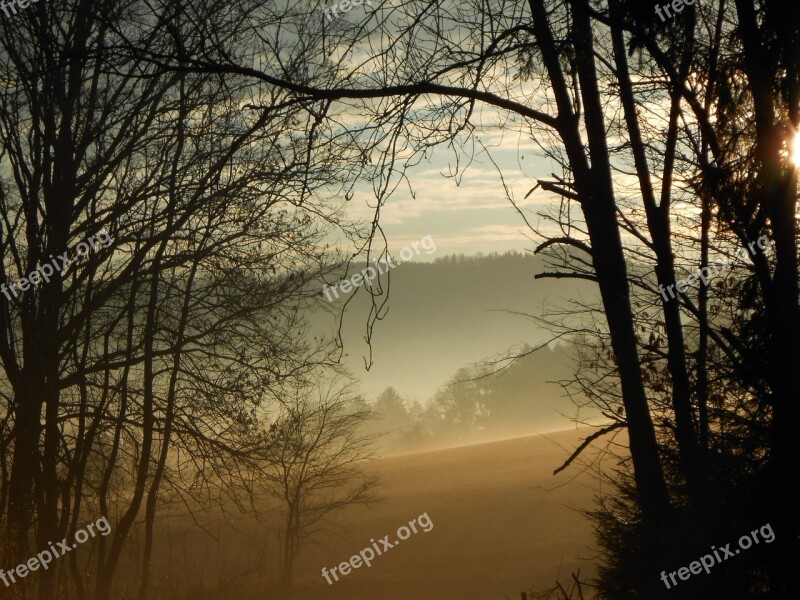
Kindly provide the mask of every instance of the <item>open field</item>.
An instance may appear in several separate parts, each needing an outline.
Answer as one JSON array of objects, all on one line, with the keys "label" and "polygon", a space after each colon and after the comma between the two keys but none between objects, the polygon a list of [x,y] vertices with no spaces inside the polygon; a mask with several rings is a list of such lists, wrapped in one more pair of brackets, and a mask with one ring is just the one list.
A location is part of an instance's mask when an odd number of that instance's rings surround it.
[{"label": "open field", "polygon": [[[563,576],[579,568],[585,576],[593,571],[592,531],[577,509],[590,507],[594,495],[602,490],[596,475],[577,464],[557,476],[551,475],[587,430],[569,431],[383,459],[369,465],[381,477],[384,500],[370,507],[353,507],[340,514],[341,534],[304,549],[298,558],[296,590],[267,593],[271,599],[323,599],[438,600],[442,599],[497,600],[520,597],[520,591],[552,585],[560,571]],[[185,533],[171,527],[173,545],[180,540],[189,546],[187,554],[162,563],[173,569],[187,557],[198,579],[215,577],[227,563],[228,583],[212,597],[238,598],[265,597],[251,592],[264,586],[271,559],[260,560],[244,538],[223,537],[219,548],[213,552],[187,521]],[[420,531],[373,561],[371,568],[361,567],[329,586],[321,575],[322,567],[332,568],[388,533],[393,543],[398,528],[426,511],[434,526],[429,533]],[[240,522],[227,523],[244,535],[254,526]],[[203,560],[190,559],[202,550]],[[274,556],[275,546],[265,556]],[[236,568],[243,574],[234,579]],[[232,531],[223,525],[219,532]]]}]

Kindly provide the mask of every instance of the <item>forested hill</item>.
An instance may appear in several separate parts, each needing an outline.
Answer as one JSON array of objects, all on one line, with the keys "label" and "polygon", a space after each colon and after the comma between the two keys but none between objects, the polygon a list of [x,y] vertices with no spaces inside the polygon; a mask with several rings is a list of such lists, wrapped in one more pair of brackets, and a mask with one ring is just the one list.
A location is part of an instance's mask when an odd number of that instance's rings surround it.
[{"label": "forested hill", "polygon": [[[364,341],[371,302],[365,288],[341,296],[332,306],[341,307],[348,296],[356,295],[347,306],[342,326],[346,363],[362,381],[362,391],[372,399],[388,386],[394,386],[403,397],[423,401],[430,397],[463,366],[526,344],[535,345],[547,339],[549,334],[541,325],[523,314],[541,315],[549,307],[565,308],[570,299],[595,297],[595,289],[591,284],[572,280],[535,279],[534,275],[545,270],[539,257],[514,253],[477,257],[447,256],[427,263],[410,261],[391,270],[386,318],[375,324],[372,342],[373,365],[368,372],[364,366],[364,357],[369,356],[369,349]],[[335,316],[316,313],[314,319],[315,330],[331,332],[335,325]],[[366,266],[354,264],[349,270],[350,276]],[[381,280],[385,291],[387,282],[385,274]]]}]

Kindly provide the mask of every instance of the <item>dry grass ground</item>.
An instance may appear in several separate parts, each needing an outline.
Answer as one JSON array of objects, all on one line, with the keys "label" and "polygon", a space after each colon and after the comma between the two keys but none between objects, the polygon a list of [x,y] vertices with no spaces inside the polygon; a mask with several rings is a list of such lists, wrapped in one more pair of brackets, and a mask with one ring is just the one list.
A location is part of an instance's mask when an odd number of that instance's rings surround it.
[{"label": "dry grass ground", "polygon": [[[296,588],[290,592],[268,588],[270,553],[259,553],[255,523],[237,520],[211,528],[219,532],[219,543],[212,543],[187,521],[181,527],[173,519],[169,535],[170,555],[162,555],[160,564],[176,584],[169,598],[274,598],[278,600],[402,600],[488,600],[519,599],[521,591],[552,585],[559,572],[564,576],[579,568],[584,576],[593,574],[592,530],[578,509],[591,507],[593,496],[603,491],[595,474],[576,465],[555,477],[553,471],[588,432],[569,431],[384,459],[368,465],[381,476],[383,500],[370,507],[353,507],[340,514],[341,533],[303,550],[298,558]],[[362,567],[329,586],[322,577],[320,569],[337,565],[387,533],[395,541],[397,528],[426,511],[435,526],[429,533],[419,532],[375,560],[370,568]],[[217,582],[222,573],[227,581]]]}]

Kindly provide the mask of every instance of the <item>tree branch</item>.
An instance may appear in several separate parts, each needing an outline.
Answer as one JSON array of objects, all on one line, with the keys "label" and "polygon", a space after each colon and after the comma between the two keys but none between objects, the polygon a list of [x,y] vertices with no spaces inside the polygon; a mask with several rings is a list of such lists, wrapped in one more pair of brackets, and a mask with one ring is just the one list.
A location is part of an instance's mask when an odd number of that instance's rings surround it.
[{"label": "tree branch", "polygon": [[553,475],[555,475],[567,468],[591,443],[600,437],[612,431],[626,426],[626,423],[622,422],[616,422],[599,430],[587,437],[562,465],[558,468],[554,470]]}]

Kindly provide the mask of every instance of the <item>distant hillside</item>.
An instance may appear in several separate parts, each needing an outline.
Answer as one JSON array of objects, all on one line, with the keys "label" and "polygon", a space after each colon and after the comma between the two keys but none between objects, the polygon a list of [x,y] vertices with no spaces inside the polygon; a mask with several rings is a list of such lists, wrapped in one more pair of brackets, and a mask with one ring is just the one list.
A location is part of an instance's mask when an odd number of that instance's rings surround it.
[{"label": "distant hillside", "polygon": [[[389,286],[388,314],[373,330],[373,365],[369,373],[364,367],[364,358],[369,355],[364,339],[370,306],[369,296],[363,287],[331,303],[335,307],[341,307],[348,296],[355,295],[344,316],[342,333],[347,356],[345,362],[362,381],[362,389],[367,397],[374,398],[387,387],[394,386],[404,398],[423,401],[430,397],[461,367],[504,352],[509,348],[529,344],[534,345],[548,339],[548,333],[531,320],[513,312],[540,315],[546,305],[564,307],[569,299],[596,297],[596,290],[590,283],[571,280],[535,280],[534,275],[543,271],[542,259],[531,255],[509,254],[478,257],[444,257],[429,263],[407,262],[390,271],[390,287],[385,274],[381,280],[384,290]],[[334,316],[318,312],[313,319],[315,332],[332,334],[336,325]],[[367,266],[353,264],[348,273],[352,275]],[[549,386],[555,395],[559,393],[555,386]]]},{"label": "distant hillside", "polygon": [[[552,349],[546,347],[520,359],[504,370],[497,372],[494,366],[461,369],[425,404],[406,401],[392,386],[383,392],[372,406],[375,417],[364,426],[368,432],[383,434],[377,445],[384,454],[404,453],[508,438],[563,429],[569,425],[576,412],[575,406],[554,383],[572,378],[571,361],[566,348]],[[580,416],[583,420],[589,416],[590,411],[583,409]]]}]

